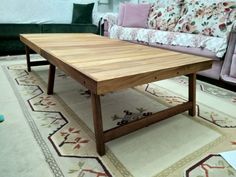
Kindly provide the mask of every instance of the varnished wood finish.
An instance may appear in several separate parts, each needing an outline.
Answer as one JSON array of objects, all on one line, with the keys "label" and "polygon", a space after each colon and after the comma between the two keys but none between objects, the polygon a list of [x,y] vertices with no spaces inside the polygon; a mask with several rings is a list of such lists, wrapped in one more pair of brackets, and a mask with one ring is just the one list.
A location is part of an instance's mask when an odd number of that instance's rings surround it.
[{"label": "varnished wood finish", "polygon": [[189,94],[189,101],[193,103],[193,105],[191,109],[189,109],[189,115],[194,116],[196,115],[196,73],[191,73],[193,74],[189,74],[189,88],[188,86],[189,92],[188,90]]},{"label": "varnished wood finish", "polygon": [[[73,68],[70,66],[66,64],[60,60],[52,60],[54,61],[50,61],[50,63],[56,66],[62,70],[68,75],[69,75],[73,78],[79,82],[84,86],[89,89],[92,90],[92,88],[96,88],[96,81],[90,80],[91,79],[87,76],[81,73],[77,73],[79,72],[74,68]],[[46,59],[49,54],[46,52],[42,51],[41,53]]]},{"label": "varnished wood finish", "polygon": [[98,154],[102,156],[105,154],[105,149],[104,138],[103,129],[102,116],[101,109],[100,96],[95,94],[91,94],[92,105],[93,111],[94,129],[95,132],[96,146]]},{"label": "varnished wood finish", "polygon": [[45,65],[49,65],[49,62],[45,60],[46,61],[31,61],[30,63],[30,67],[33,66],[38,66]]},{"label": "varnished wood finish", "polygon": [[154,114],[138,120],[136,121],[131,122],[122,126],[111,129],[104,132],[104,141],[107,142],[114,139],[122,136],[137,130],[141,128],[143,128],[152,124],[168,118],[170,118],[170,117],[188,110],[192,108],[193,103],[191,102],[187,102],[180,105],[163,110]]},{"label": "varnished wood finish", "polygon": [[[190,115],[194,116],[196,112],[196,72],[210,68],[212,64],[212,60],[206,58],[155,48],[140,45],[118,40],[114,40],[92,34],[27,34],[20,36],[22,42],[41,55],[51,63],[50,68],[48,91],[49,94],[53,92],[53,84],[56,66],[72,77],[86,87],[92,92],[92,101],[93,113],[95,136],[96,140],[97,152],[101,155],[105,155],[105,147],[104,143],[113,139],[134,131],[177,114],[188,110]],[[189,75],[189,101],[180,105],[164,110],[152,115],[126,125],[103,132],[101,105],[99,95],[104,94],[108,92],[135,86],[177,76],[180,75]]]},{"label": "varnished wood finish", "polygon": [[45,60],[41,61],[31,61],[30,58],[30,49],[26,44],[25,47],[26,57],[27,67],[27,71],[30,72],[31,72],[31,66],[35,66],[48,65],[49,63],[49,62]]},{"label": "varnished wood finish", "polygon": [[52,64],[49,65],[49,70],[48,85],[47,94],[49,95],[53,94],[54,83],[55,77],[55,69],[56,69],[54,65]]},{"label": "varnished wood finish", "polygon": [[185,75],[210,68],[212,63],[211,59],[197,56],[179,53],[170,51],[131,43],[124,41],[110,39],[92,34],[27,34],[25,35],[21,35],[21,40],[27,44],[31,48],[44,57],[51,63],[55,65],[59,68],[67,66],[67,70],[75,70],[79,78],[78,81],[82,84],[86,83],[86,87],[94,93],[100,94],[104,94],[108,92],[131,87],[142,84],[181,75]]}]

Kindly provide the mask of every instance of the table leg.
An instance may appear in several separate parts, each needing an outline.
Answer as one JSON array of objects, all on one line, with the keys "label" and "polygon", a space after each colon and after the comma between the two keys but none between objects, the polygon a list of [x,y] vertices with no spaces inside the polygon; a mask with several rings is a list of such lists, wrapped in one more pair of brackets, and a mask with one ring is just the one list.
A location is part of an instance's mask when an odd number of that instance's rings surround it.
[{"label": "table leg", "polygon": [[192,107],[189,111],[189,115],[194,116],[196,115],[196,73],[191,73],[193,74],[189,74],[189,101],[192,102]]},{"label": "table leg", "polygon": [[94,127],[95,135],[96,145],[97,151],[100,156],[103,156],[105,153],[105,149],[104,138],[103,129],[102,116],[101,109],[100,96],[93,93],[91,95],[92,102],[93,114]]},{"label": "table leg", "polygon": [[55,77],[55,66],[52,64],[50,64],[49,69],[48,84],[47,94],[49,95],[53,94],[54,83]]},{"label": "table leg", "polygon": [[26,44],[25,46],[26,58],[27,64],[27,68],[28,72],[31,72],[30,57],[30,49]]}]

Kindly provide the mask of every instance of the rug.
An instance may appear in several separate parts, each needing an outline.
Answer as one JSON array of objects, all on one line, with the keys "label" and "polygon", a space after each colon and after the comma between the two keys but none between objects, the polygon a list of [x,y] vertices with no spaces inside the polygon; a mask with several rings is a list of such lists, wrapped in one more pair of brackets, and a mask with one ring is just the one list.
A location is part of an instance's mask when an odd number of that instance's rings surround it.
[{"label": "rug", "polygon": [[[45,159],[55,176],[82,177],[100,177],[104,176],[125,177],[176,177],[180,176],[193,177],[221,177],[236,176],[236,171],[217,153],[224,151],[236,149],[236,93],[202,82],[197,81],[197,117],[189,117],[187,112],[142,129],[128,135],[106,143],[106,156],[100,157],[96,152],[93,131],[93,124],[90,95],[89,91],[58,69],[56,73],[54,95],[46,95],[48,66],[33,67],[33,71],[29,73],[26,69],[26,65],[22,63],[24,56],[18,56],[14,64],[4,64],[3,69],[23,109],[36,141],[44,153]],[[166,108],[186,101],[188,86],[187,78],[183,76],[106,94],[101,97],[102,113],[105,130],[116,127],[146,116]],[[33,55],[32,59],[40,59],[39,55]]]}]

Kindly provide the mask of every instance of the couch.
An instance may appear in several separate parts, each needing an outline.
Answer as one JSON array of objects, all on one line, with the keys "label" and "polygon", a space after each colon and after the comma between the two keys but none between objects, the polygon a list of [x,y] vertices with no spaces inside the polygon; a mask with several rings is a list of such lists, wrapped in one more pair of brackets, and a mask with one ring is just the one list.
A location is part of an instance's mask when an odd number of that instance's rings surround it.
[{"label": "couch", "polygon": [[8,55],[25,54],[25,49],[24,45],[20,42],[19,35],[19,34],[24,33],[98,33],[98,28],[96,25],[90,24],[0,24],[0,56]]},{"label": "couch", "polygon": [[[184,1],[192,2],[197,2],[199,1],[187,0],[181,0],[180,9],[181,14],[176,21],[171,23],[172,29],[168,28],[167,22],[174,17],[172,15],[166,23],[158,21],[156,23],[152,21],[158,19],[159,12],[155,14],[155,8],[159,2],[159,0],[157,2],[152,5],[147,21],[150,24],[146,27],[141,27],[118,25],[120,19],[120,14],[114,13],[108,13],[103,16],[103,34],[111,38],[123,40],[166,49],[181,52],[212,58],[214,60],[212,68],[198,73],[198,75],[203,76],[219,83],[222,83],[232,88],[232,90],[236,90],[236,31],[234,26],[232,23],[228,32],[224,29],[219,32],[219,36],[214,36],[214,31],[209,29],[202,31],[205,34],[202,34],[198,31],[190,33],[186,29],[188,30],[197,26],[197,24],[180,27],[176,30],[176,26],[180,25],[184,19],[180,19],[186,14],[182,13],[189,13],[188,7]],[[164,12],[165,14],[172,13],[171,10],[174,9],[175,3],[173,7]],[[201,23],[207,23],[211,16]],[[171,0],[165,1],[171,4]],[[222,5],[228,5],[221,1]],[[199,10],[198,14],[203,12]],[[158,10],[162,8],[158,6]],[[200,18],[204,19],[204,15]],[[159,23],[160,27],[156,27]],[[206,12],[211,14],[211,11]],[[209,7],[204,10],[210,9]],[[198,0],[200,1],[205,2],[202,0]],[[193,18],[195,17],[187,16]]]}]

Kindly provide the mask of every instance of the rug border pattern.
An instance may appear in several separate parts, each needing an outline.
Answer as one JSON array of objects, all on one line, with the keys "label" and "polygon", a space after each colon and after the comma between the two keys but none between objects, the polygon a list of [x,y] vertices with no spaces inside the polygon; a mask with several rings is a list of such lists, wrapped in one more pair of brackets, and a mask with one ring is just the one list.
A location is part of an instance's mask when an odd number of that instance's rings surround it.
[{"label": "rug border pattern", "polygon": [[[10,75],[7,70],[11,69],[7,66],[3,65],[1,66],[13,90],[22,109],[27,120],[27,122],[33,134],[35,139],[40,147],[40,148],[44,155],[45,159],[49,166],[55,177],[64,177],[64,175],[53,156],[48,147],[46,143],[43,139],[33,119],[27,109],[22,97],[14,86],[17,84],[20,85],[16,77],[15,82],[14,82],[10,76]],[[44,91],[37,85],[21,85],[24,86],[32,86],[39,87],[37,88],[43,92],[39,94],[28,99],[27,102],[33,112],[39,112],[56,113],[60,114],[65,121],[66,122],[57,129],[51,133],[49,134],[48,139],[51,143],[57,154],[61,157],[79,158],[86,159],[93,159],[97,161],[101,166],[107,175],[110,177],[112,176],[110,172],[107,168],[102,162],[100,158],[101,157],[91,156],[77,156],[63,155],[60,153],[51,139],[51,137],[68,123],[68,121],[65,117],[61,112],[53,111],[38,111],[34,109],[30,102],[30,100],[44,93]],[[23,77],[29,75],[29,73],[24,69],[26,75],[18,77]]]},{"label": "rug border pattern", "polygon": [[43,139],[34,121],[29,113],[21,95],[19,93],[14,86],[15,86],[16,83],[14,83],[9,74],[6,70],[10,68],[6,66],[2,66],[0,67],[4,70],[3,71],[7,77],[7,78],[20,105],[23,111],[22,111],[26,118],[28,124],[36,141],[38,144],[44,156],[46,161],[55,177],[64,177],[64,175],[58,165],[45,141]]},{"label": "rug border pattern", "polygon": [[[20,105],[24,111],[25,116],[34,136],[42,151],[48,164],[52,171],[55,176],[60,177],[64,177],[63,173],[60,169],[58,165],[52,155],[46,143],[43,139],[33,119],[28,111],[25,103],[22,97],[14,86],[17,85],[10,76],[10,73],[6,71],[8,67],[4,66],[1,66],[3,70],[6,75],[9,82],[10,83]],[[176,170],[187,163],[193,160],[197,157],[204,154],[206,152],[212,147],[222,142],[229,137],[217,128],[215,126],[222,128],[235,128],[233,127],[223,127],[213,123],[209,121],[198,115],[207,122],[200,121],[195,118],[193,120],[218,132],[221,136],[197,150],[181,159],[169,167],[165,169],[152,177],[165,177],[175,170]],[[101,161],[100,157],[92,156],[77,156],[63,155],[56,149],[55,145],[51,139],[51,136],[59,130],[69,122],[67,120],[60,112],[54,111],[54,113],[58,113],[62,115],[63,119],[67,122],[60,127],[52,133],[50,134],[48,138],[51,143],[59,156],[63,157],[82,158],[95,158],[98,162],[103,168],[105,172],[107,172],[111,175],[104,164]],[[121,174],[125,177],[134,177],[123,165],[118,159],[111,151],[107,146],[107,157],[111,162],[115,163],[116,169],[120,171]],[[88,130],[90,137],[92,133],[90,129],[84,123],[83,122],[82,127]],[[55,96],[61,100],[64,107],[66,105],[62,99],[57,95],[55,93],[54,97]],[[27,102],[31,107],[32,111],[35,111],[28,99]],[[38,86],[40,90],[44,93],[44,92],[39,85],[31,85],[34,86]],[[39,77],[40,81],[45,84],[47,84],[43,80]],[[139,90],[135,88],[133,89],[142,93],[143,92]],[[25,69],[21,69],[24,70],[29,76],[29,73]],[[199,110],[199,105],[197,105],[197,109]],[[33,74],[38,75],[37,73],[33,72]],[[79,119],[79,123],[83,121]],[[67,105],[66,110],[69,109]],[[107,160],[102,159],[105,161]],[[30,85],[25,85],[28,86]],[[76,113],[71,113],[74,114]]]}]

